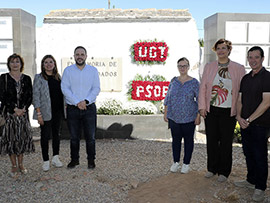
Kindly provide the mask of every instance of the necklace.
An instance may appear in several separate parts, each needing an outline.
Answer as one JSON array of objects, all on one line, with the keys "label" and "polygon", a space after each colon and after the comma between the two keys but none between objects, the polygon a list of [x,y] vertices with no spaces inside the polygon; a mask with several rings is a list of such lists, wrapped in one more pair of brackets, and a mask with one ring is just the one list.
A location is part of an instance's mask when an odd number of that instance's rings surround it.
[{"label": "necklace", "polygon": [[229,65],[230,61],[229,59],[228,62],[224,63],[222,63],[218,62],[218,66],[221,67],[227,67]]},{"label": "necklace", "polygon": [[17,82],[19,81],[21,77],[21,73],[13,75],[11,72],[9,73],[12,78]]}]

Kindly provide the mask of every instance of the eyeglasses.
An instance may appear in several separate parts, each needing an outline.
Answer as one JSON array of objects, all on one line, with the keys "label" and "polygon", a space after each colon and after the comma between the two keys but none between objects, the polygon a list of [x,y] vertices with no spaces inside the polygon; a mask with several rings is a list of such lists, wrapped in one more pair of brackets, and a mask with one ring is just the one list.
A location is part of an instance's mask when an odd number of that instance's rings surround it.
[{"label": "eyeglasses", "polygon": [[189,67],[189,65],[177,65],[178,68],[185,68]]}]

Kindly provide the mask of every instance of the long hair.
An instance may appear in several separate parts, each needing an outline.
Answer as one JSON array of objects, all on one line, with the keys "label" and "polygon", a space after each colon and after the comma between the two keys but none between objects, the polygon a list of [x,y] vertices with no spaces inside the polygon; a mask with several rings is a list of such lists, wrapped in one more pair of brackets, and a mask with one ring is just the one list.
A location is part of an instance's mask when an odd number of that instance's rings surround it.
[{"label": "long hair", "polygon": [[24,68],[24,62],[23,58],[19,55],[15,53],[13,54],[12,55],[8,57],[7,62],[7,66],[9,71],[11,71],[10,64],[11,60],[12,62],[13,60],[18,58],[21,64],[20,71],[21,72],[23,72]]},{"label": "long hair", "polygon": [[47,80],[48,80],[48,75],[46,73],[44,65],[45,60],[49,58],[53,60],[54,64],[54,67],[52,75],[54,78],[55,79],[59,81],[60,81],[60,76],[58,72],[57,66],[55,58],[51,55],[45,55],[42,60],[41,63],[41,73],[44,79]]}]

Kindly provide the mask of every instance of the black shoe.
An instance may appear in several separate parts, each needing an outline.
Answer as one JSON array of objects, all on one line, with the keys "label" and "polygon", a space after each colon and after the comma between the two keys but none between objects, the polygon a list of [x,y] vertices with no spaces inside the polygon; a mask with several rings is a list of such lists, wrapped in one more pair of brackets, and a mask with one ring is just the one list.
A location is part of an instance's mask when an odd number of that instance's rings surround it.
[{"label": "black shoe", "polygon": [[75,168],[76,165],[79,165],[79,161],[77,160],[71,160],[71,161],[67,166],[67,168],[71,168],[69,169],[74,168]]},{"label": "black shoe", "polygon": [[95,161],[93,160],[89,160],[88,163],[88,169],[94,169],[95,167]]}]

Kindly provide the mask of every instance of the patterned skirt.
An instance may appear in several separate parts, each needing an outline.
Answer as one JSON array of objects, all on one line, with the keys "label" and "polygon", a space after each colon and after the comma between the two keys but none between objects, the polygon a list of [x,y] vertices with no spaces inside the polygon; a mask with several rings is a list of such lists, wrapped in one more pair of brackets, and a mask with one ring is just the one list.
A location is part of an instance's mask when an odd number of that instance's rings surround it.
[{"label": "patterned skirt", "polygon": [[14,154],[18,155],[20,154],[34,152],[35,150],[34,144],[32,138],[32,132],[30,123],[28,118],[28,114],[27,113],[23,116],[18,117],[8,113],[6,116],[6,122],[4,126],[3,127],[2,135],[0,138],[0,154],[2,155],[9,154]]}]

